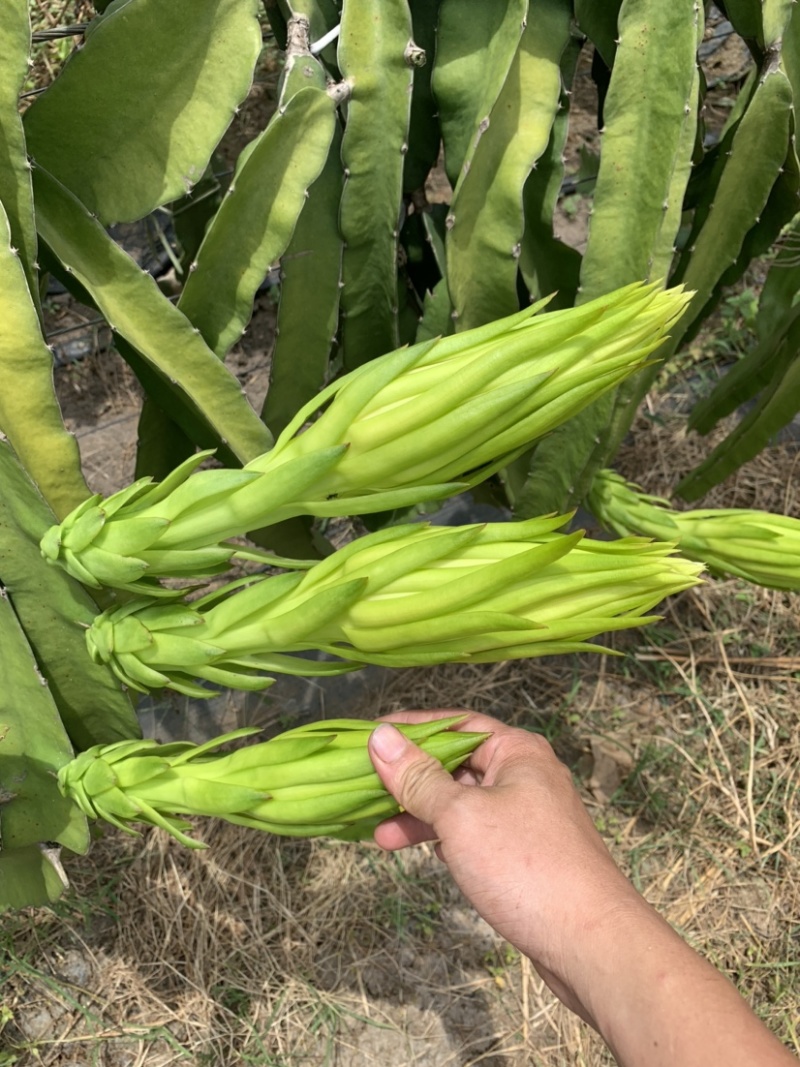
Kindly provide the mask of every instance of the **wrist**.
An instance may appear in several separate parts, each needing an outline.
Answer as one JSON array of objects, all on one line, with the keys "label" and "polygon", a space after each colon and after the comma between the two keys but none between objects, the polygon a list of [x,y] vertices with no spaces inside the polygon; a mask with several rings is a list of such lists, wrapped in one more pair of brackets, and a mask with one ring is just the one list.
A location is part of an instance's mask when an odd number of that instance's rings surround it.
[{"label": "wrist", "polygon": [[609,1026],[615,1017],[621,990],[644,959],[654,958],[672,938],[683,944],[669,926],[638,893],[626,879],[623,888],[616,887],[616,892],[603,906],[583,915],[567,948],[560,969],[573,1002],[580,1006],[580,1014],[607,1039]]}]

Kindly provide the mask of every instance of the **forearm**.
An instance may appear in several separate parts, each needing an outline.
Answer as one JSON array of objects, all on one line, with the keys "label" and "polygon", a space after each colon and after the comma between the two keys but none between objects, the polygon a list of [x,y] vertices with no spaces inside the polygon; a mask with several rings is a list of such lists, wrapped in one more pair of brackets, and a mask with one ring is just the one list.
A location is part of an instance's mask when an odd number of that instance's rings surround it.
[{"label": "forearm", "polygon": [[[437,852],[463,893],[492,927],[528,957],[557,996],[602,1034],[622,1067],[755,1067],[786,1067],[797,1062],[769,1033],[725,978],[695,954],[640,896],[612,860],[577,793],[570,775],[545,740],[479,715],[470,716],[468,728],[486,730],[492,736],[471,755],[466,776],[456,780],[399,733],[384,725],[373,733],[369,747],[377,772],[406,812],[378,827],[375,841],[388,850],[438,838]],[[417,721],[417,713],[406,713],[405,721]]]},{"label": "forearm", "polygon": [[626,920],[597,938],[575,992],[581,1004],[608,1044],[621,1067],[704,1067],[713,1062],[730,1067],[782,1067],[798,1062],[762,1024],[726,978],[693,951],[653,910],[643,903],[629,912]]}]

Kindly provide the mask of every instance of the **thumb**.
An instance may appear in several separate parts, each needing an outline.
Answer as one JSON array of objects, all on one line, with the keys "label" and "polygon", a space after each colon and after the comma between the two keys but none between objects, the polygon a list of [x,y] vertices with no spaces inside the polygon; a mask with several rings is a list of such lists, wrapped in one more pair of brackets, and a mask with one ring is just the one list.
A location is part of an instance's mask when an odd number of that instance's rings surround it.
[{"label": "thumb", "polygon": [[382,723],[371,733],[368,744],[369,751],[374,767],[386,788],[406,811],[430,826],[434,826],[445,804],[459,794],[460,787],[440,763],[408,739],[390,723]]}]

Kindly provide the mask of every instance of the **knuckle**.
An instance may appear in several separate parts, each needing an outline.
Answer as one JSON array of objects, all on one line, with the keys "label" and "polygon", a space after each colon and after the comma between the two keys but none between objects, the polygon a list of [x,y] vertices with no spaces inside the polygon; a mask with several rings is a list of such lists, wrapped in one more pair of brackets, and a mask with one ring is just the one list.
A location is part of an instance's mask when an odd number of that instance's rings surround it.
[{"label": "knuckle", "polygon": [[460,788],[436,759],[424,753],[411,760],[403,769],[399,777],[400,787],[396,795],[401,805],[408,811],[429,824],[440,823],[450,809],[455,798],[462,792],[472,792]]},{"label": "knuckle", "polygon": [[411,799],[428,790],[431,785],[432,777],[439,765],[433,758],[422,752],[406,764],[401,773],[400,778],[401,791],[404,797]]},{"label": "knuckle", "polygon": [[551,744],[543,735],[532,733],[528,735],[530,744],[537,757],[543,760],[556,761],[557,758]]},{"label": "knuckle", "polygon": [[533,765],[551,762],[557,762],[557,758],[551,745],[542,735],[522,730],[518,730],[498,738],[498,751],[505,761]]},{"label": "knuckle", "polygon": [[512,767],[538,781],[549,781],[560,788],[564,782],[572,783],[572,776],[568,767],[559,759],[550,743],[541,735],[520,730],[499,739],[497,754],[499,762],[507,770]]}]

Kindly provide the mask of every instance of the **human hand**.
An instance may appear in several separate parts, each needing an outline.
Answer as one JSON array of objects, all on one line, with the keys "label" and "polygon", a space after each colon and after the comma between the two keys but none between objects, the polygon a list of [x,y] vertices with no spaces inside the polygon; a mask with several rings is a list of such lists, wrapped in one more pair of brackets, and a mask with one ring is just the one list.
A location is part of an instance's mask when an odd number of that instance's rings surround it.
[{"label": "human hand", "polygon": [[[492,733],[452,778],[439,764],[388,724],[380,724],[370,737],[370,756],[384,784],[406,811],[377,826],[374,840],[389,851],[427,840],[437,840],[436,851],[467,898],[491,926],[527,955],[557,997],[601,1032],[621,1067],[704,1067],[713,1061],[732,1067],[788,1067],[796,1060],[766,1028],[727,980],[689,947],[638,894],[614,863],[580,799],[569,774],[543,738],[472,713],[459,728]],[[453,712],[405,712],[388,717],[399,722],[417,722]]]},{"label": "human hand", "polygon": [[[594,1023],[584,992],[585,972],[596,952],[603,953],[608,935],[618,936],[630,911],[650,910],[614,863],[574,787],[571,776],[543,737],[473,713],[458,728],[492,733],[453,776],[389,725],[379,725],[370,738],[370,756],[384,784],[406,811],[379,825],[374,838],[383,849],[392,850],[435,839],[437,855],[446,863],[457,885],[487,922],[529,957],[558,997],[588,1021]],[[453,714],[453,710],[437,712],[404,712],[387,717],[396,722],[415,722]]]}]

